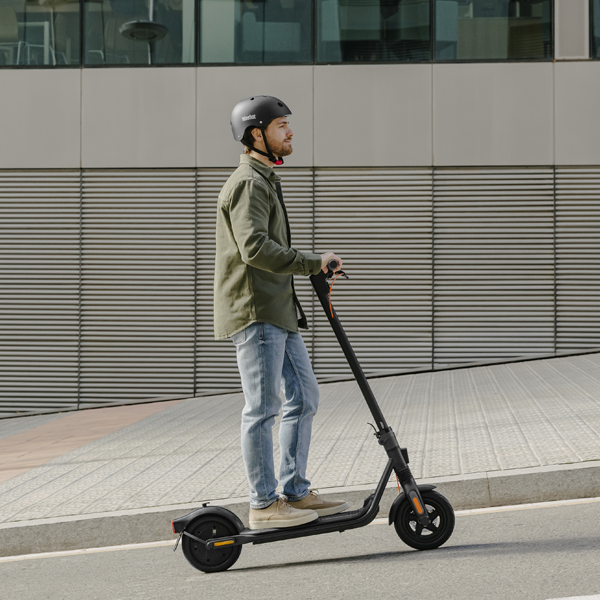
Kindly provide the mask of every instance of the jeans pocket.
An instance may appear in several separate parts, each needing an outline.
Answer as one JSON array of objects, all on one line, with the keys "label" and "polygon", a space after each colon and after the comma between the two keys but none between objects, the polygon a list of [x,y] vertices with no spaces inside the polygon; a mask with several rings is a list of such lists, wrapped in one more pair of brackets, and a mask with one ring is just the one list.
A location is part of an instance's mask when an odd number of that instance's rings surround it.
[{"label": "jeans pocket", "polygon": [[242,329],[242,330],[235,334],[231,337],[232,341],[236,346],[246,341],[246,330],[247,328]]}]

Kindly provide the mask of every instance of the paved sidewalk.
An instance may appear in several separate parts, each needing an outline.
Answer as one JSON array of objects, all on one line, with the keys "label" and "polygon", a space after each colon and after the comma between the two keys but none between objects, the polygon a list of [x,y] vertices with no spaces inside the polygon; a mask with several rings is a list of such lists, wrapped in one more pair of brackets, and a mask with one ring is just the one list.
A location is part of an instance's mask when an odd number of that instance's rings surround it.
[{"label": "paved sidewalk", "polygon": [[125,427],[178,402],[172,401],[161,403],[112,407],[97,411],[83,411],[67,413],[60,415],[34,417],[21,419],[16,424],[8,420],[0,423],[0,448],[0,483],[48,462],[52,459]]},{"label": "paved sidewalk", "polygon": [[[395,430],[402,445],[408,446],[413,472],[418,479],[485,473],[600,460],[600,354],[578,356],[377,379],[370,381],[389,423]],[[176,404],[152,405],[158,412],[76,448],[0,483],[0,523],[175,505],[209,500],[245,497],[247,489],[239,445],[240,412],[243,404],[241,393],[185,400]],[[309,471],[314,486],[322,490],[376,483],[387,459],[367,426],[371,416],[354,381],[321,385],[321,405],[314,424]],[[71,417],[27,417],[0,422],[0,441],[4,444],[20,438],[30,422],[32,427],[58,424]],[[111,409],[85,412],[90,416]]]}]

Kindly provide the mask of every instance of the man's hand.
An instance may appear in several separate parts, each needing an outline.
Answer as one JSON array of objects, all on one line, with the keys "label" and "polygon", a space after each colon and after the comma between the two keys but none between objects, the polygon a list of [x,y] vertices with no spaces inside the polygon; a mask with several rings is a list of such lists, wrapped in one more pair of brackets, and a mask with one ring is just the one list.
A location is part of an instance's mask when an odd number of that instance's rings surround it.
[{"label": "man's hand", "polygon": [[331,260],[335,260],[338,262],[338,266],[335,272],[336,272],[341,268],[342,264],[342,259],[333,252],[328,252],[321,254],[322,264],[321,268],[323,272],[327,273],[328,269],[327,265]]}]

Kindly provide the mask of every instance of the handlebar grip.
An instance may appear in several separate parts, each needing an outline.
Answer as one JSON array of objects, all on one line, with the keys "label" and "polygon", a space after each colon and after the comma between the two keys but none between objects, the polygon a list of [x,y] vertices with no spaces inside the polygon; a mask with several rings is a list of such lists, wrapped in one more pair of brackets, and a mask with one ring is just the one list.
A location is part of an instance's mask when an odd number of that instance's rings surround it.
[{"label": "handlebar grip", "polygon": [[327,264],[328,269],[332,271],[334,271],[339,268],[339,262],[336,260],[331,259]]}]

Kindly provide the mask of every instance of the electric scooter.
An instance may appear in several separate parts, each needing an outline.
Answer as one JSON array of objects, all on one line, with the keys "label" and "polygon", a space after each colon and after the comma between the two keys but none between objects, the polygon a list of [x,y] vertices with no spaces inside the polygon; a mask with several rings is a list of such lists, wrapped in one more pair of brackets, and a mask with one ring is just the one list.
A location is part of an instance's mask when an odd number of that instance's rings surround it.
[{"label": "electric scooter", "polygon": [[394,433],[387,423],[331,303],[330,287],[338,276],[349,279],[343,271],[338,271],[338,262],[334,260],[328,264],[328,272],[309,277],[375,421],[375,437],[388,455],[388,461],[374,493],[365,500],[362,508],[319,518],[307,524],[293,527],[249,530],[236,515],[225,508],[203,504],[201,508],[172,521],[173,532],[179,534],[174,550],[181,544],[184,556],[193,567],[206,573],[224,571],[238,560],[244,543],[261,544],[353,529],[368,525],[376,518],[383,493],[391,475],[395,473],[402,491],[391,506],[388,523],[393,524],[398,535],[404,543],[417,550],[436,549],[449,539],[454,529],[455,517],[452,506],[444,496],[435,491],[433,485],[417,485],[408,465],[409,459],[407,448],[401,448]]}]

